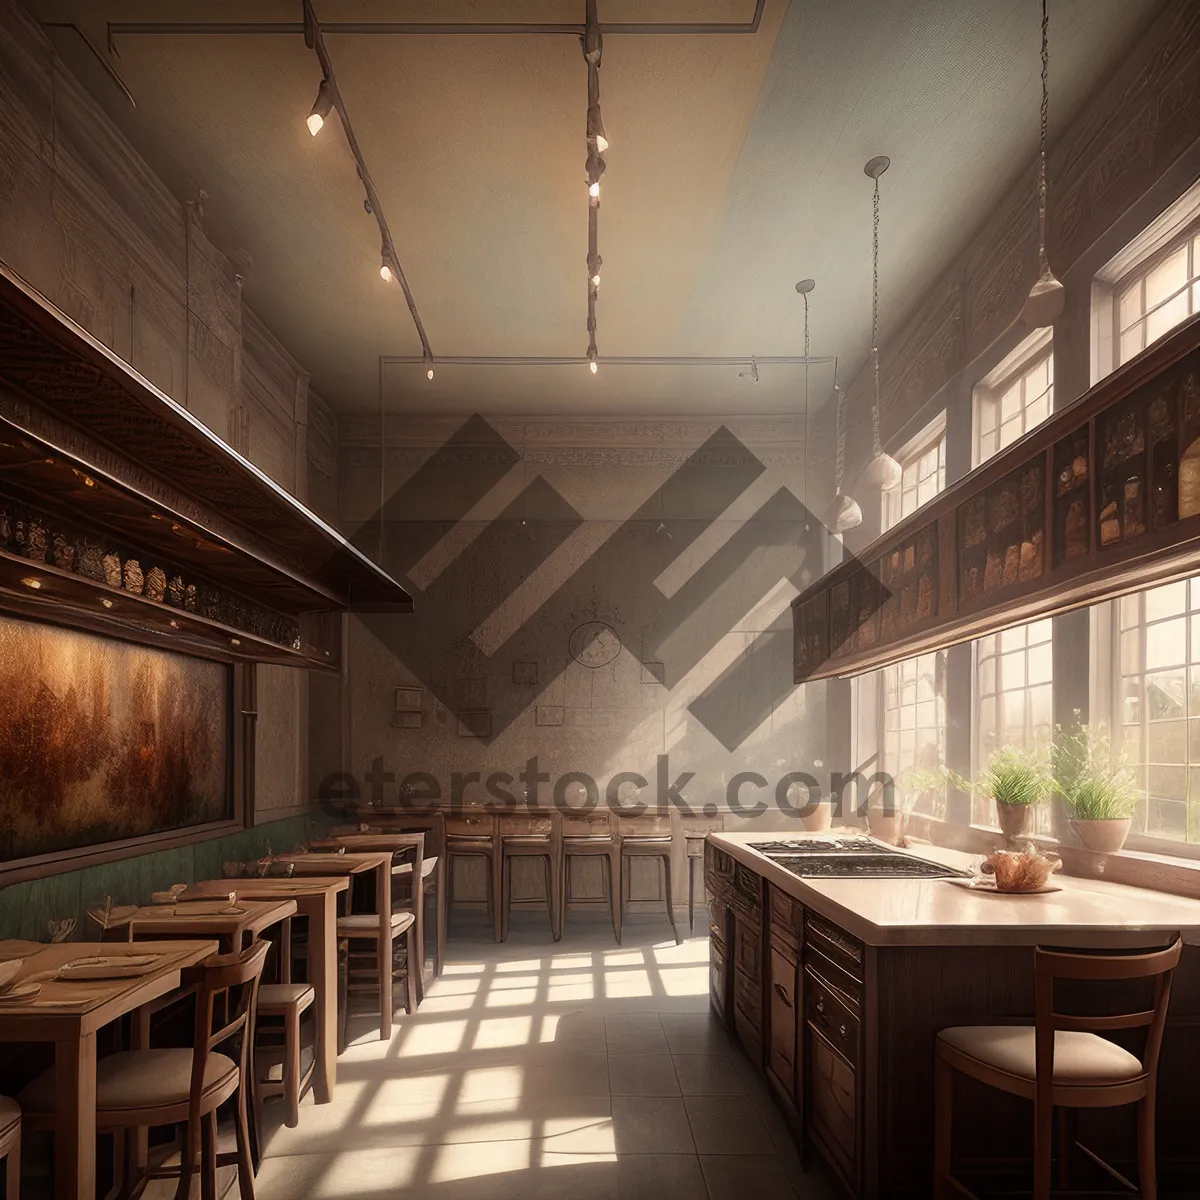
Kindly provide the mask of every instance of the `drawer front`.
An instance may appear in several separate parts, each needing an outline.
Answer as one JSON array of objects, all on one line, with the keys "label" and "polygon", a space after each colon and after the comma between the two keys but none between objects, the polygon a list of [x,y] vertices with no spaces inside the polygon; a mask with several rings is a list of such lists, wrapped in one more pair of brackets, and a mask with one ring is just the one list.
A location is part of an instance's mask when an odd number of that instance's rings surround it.
[{"label": "drawer front", "polygon": [[713,895],[709,901],[709,926],[711,942],[719,946],[724,954],[727,949],[727,908],[723,900],[718,896]]},{"label": "drawer front", "polygon": [[747,1056],[757,1069],[761,1070],[763,1062],[763,1045],[761,1031],[751,1023],[741,1009],[735,1009],[735,1019],[734,1023],[736,1036]]},{"label": "drawer front", "polygon": [[796,985],[797,969],[794,962],[774,951],[770,959],[769,1002],[769,1031],[767,1067],[776,1084],[789,1100],[795,1100],[795,1056],[797,1023],[796,1006]]},{"label": "drawer front", "polygon": [[768,893],[769,913],[769,922],[772,940],[790,950],[793,956],[798,954],[802,939],[803,927],[803,910],[801,904],[773,885],[769,885]]},{"label": "drawer front", "polygon": [[469,815],[447,816],[445,820],[445,829],[448,836],[452,836],[476,838],[485,838],[493,836],[495,832],[495,818],[490,815]]},{"label": "drawer front", "polygon": [[761,981],[749,978],[740,971],[735,970],[733,988],[735,1009],[738,1016],[750,1024],[761,1036],[762,1020],[762,1000]]},{"label": "drawer front", "polygon": [[819,1032],[810,1026],[808,1038],[808,1062],[809,1082],[807,1116],[811,1132],[827,1151],[834,1164],[853,1189],[857,1174],[857,1127],[856,1074],[853,1068]]},{"label": "drawer front", "polygon": [[705,843],[705,885],[708,892],[727,901],[731,900],[733,895],[733,860],[724,852],[715,848],[711,843]]},{"label": "drawer front", "polygon": [[863,967],[863,947],[861,943],[834,924],[806,910],[804,922],[804,935],[806,946],[812,946],[830,958],[861,984],[864,978]]},{"label": "drawer front", "polygon": [[761,937],[760,931],[739,918],[735,924],[734,960],[738,969],[754,980],[759,982],[762,978]]},{"label": "drawer front", "polygon": [[804,1000],[806,1017],[810,1025],[820,1030],[826,1039],[852,1064],[857,1063],[860,1024],[857,1014],[833,986],[810,967],[806,965],[804,975]]},{"label": "drawer front", "polygon": [[734,863],[734,881],[735,900],[741,910],[761,924],[762,896],[762,877],[741,863]]}]

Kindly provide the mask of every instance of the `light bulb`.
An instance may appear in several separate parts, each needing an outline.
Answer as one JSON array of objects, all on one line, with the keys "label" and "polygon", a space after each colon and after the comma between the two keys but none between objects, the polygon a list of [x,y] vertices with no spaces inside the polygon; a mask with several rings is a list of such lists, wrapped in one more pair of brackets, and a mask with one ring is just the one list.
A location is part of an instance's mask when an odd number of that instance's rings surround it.
[{"label": "light bulb", "polygon": [[591,283],[594,288],[598,289],[600,282],[600,275],[597,273],[591,277]]},{"label": "light bulb", "polygon": [[598,181],[590,183],[588,190],[589,196],[594,199],[598,198],[600,193],[600,186]]},{"label": "light bulb", "polygon": [[589,366],[591,373],[596,374],[598,371],[598,366],[597,362],[593,360],[589,364]]},{"label": "light bulb", "polygon": [[426,375],[428,380],[433,381],[435,374],[434,368],[432,366],[427,369]]},{"label": "light bulb", "polygon": [[320,85],[315,103],[306,121],[310,134],[314,137],[320,132],[332,108],[333,98],[328,80],[323,79]]},{"label": "light bulb", "polygon": [[381,278],[386,282],[391,282],[393,278],[392,270],[386,261],[381,264],[380,271]]}]

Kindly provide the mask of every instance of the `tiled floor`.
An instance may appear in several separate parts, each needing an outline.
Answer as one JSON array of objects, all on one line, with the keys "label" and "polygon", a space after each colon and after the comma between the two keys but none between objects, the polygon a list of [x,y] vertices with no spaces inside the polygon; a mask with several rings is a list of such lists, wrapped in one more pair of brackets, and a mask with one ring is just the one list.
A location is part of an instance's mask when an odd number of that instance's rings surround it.
[{"label": "tiled floor", "polygon": [[509,942],[495,946],[481,920],[457,914],[446,972],[430,989],[416,1017],[400,1017],[393,1038],[384,1044],[365,1017],[354,1029],[354,1043],[339,1060],[335,1100],[324,1107],[305,1101],[297,1129],[278,1127],[268,1108],[265,1156],[257,1182],[258,1200],[376,1200],[420,1197],[424,1200],[706,1200],[826,1200],[835,1194],[818,1167],[802,1172],[789,1132],[748,1063],[708,1014],[706,938],[694,938],[676,946],[662,917],[631,917],[619,948],[605,919],[572,913],[563,942],[551,944],[543,914],[515,913]]}]

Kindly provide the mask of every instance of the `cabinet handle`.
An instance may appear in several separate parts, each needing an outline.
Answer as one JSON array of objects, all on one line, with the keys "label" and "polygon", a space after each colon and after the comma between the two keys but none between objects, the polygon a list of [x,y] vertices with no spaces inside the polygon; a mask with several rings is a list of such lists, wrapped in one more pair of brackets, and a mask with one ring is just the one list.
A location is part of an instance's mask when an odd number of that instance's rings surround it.
[{"label": "cabinet handle", "polygon": [[840,1026],[840,1034],[843,1039],[845,1038],[847,1033],[847,1029],[844,1024]]},{"label": "cabinet handle", "polygon": [[792,1001],[783,985],[775,981],[774,986],[775,990],[785,1005],[790,1008],[792,1007]]},{"label": "cabinet handle", "polygon": [[824,1004],[822,999],[818,999],[815,1006],[818,1013],[824,1015]]}]

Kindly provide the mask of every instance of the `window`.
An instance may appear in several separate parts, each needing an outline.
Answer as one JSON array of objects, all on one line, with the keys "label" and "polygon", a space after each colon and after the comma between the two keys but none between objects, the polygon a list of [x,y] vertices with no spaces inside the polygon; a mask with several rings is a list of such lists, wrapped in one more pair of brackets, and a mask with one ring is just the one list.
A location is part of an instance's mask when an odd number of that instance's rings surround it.
[{"label": "window", "polygon": [[[902,789],[917,771],[936,771],[945,762],[945,651],[923,654],[879,671],[882,727],[880,740],[882,769],[892,775]],[[922,506],[944,489],[946,481],[945,418],[944,412],[903,448],[897,456],[902,469],[901,485],[883,497],[883,527],[885,531]],[[944,788],[920,791],[915,809],[940,817],[944,815]]]},{"label": "window", "polygon": [[974,389],[974,464],[978,466],[1048,417],[1053,407],[1053,371],[1052,330],[1048,329],[1036,333],[1025,341]]},{"label": "window", "polygon": [[[1200,843],[1200,577],[1156,587],[1116,601],[1093,617],[1097,661],[1106,678],[1107,703],[1093,704],[1101,721],[1106,715],[1114,738],[1136,771],[1143,799],[1134,818],[1134,835],[1187,843]],[[1200,309],[1200,188],[1197,184],[1100,272],[1093,290],[1094,379],[1125,363]]]},{"label": "window", "polygon": [[1135,817],[1133,831],[1152,837],[1200,843],[1200,576],[1122,598],[1116,604],[1119,615],[1114,661],[1117,679],[1115,735],[1137,773],[1145,797]]},{"label": "window", "polygon": [[1124,363],[1200,309],[1200,228],[1178,238],[1120,282],[1115,290],[1113,309],[1114,322],[1113,335],[1117,366]]},{"label": "window", "polygon": [[[994,751],[1006,745],[1030,748],[1050,742],[1053,724],[1051,619],[1044,619],[980,638],[976,643],[976,774],[981,771]],[[990,797],[976,795],[973,799],[972,822],[981,825],[993,825]]]},{"label": "window", "polygon": [[899,486],[883,495],[882,527],[885,532],[930,500],[945,488],[946,478],[945,431],[945,415],[943,412],[896,456],[902,468],[902,478]]},{"label": "window", "polygon": [[[1051,620],[1043,620],[981,638],[975,642],[975,725],[974,767],[976,776],[985,767],[993,751],[1007,744],[1030,749],[1040,743],[1048,744],[1052,733],[1052,665]],[[981,464],[1048,417],[1053,407],[1053,357],[1052,330],[1047,329],[1028,337],[975,387],[975,465]],[[991,826],[995,819],[990,798],[976,795],[972,800],[972,823]],[[1039,812],[1039,822],[1045,821],[1045,812]]]}]

